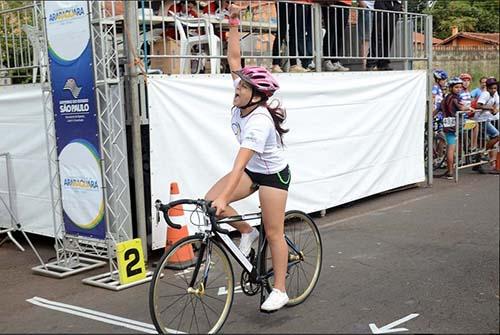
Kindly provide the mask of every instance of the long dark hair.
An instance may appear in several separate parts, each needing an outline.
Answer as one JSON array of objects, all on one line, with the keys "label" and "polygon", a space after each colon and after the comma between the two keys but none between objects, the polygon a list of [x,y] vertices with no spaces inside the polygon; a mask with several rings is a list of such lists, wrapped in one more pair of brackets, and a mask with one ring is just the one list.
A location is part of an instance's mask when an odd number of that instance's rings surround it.
[{"label": "long dark hair", "polygon": [[[262,105],[267,108],[273,120],[275,128],[278,133],[282,147],[284,145],[283,140],[283,135],[290,130],[282,127],[282,123],[286,120],[286,109],[281,106],[281,102],[277,99],[272,99],[268,104],[268,98],[264,96],[262,100]],[[275,106],[272,105],[275,103]]]}]

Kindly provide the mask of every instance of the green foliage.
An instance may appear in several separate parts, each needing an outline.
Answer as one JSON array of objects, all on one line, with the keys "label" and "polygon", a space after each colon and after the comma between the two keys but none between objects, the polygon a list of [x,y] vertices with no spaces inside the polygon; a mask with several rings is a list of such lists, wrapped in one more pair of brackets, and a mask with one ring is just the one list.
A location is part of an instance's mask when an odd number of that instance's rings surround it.
[{"label": "green foliage", "polygon": [[458,27],[459,31],[476,32],[500,32],[500,26],[499,21],[500,1],[498,0],[443,0],[439,0],[434,2],[433,6],[424,10],[424,13],[433,15],[434,36],[438,38],[444,39],[450,36],[452,27],[454,26]]},{"label": "green foliage", "polygon": [[[26,6],[32,6],[34,1],[28,1],[0,0],[0,63],[1,67],[6,67],[12,69],[7,71],[7,77],[11,78],[13,84],[30,82],[33,71],[30,67],[31,63],[29,59],[32,51],[28,43],[26,35],[22,29],[23,24],[33,25],[33,19],[32,8]],[[19,69],[12,70],[15,66]]]}]

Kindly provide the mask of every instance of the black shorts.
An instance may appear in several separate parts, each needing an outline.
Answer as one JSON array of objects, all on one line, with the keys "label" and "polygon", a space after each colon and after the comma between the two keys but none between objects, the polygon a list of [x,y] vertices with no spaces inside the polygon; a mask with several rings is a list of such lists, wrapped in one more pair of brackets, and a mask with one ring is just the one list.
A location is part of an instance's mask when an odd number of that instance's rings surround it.
[{"label": "black shorts", "polygon": [[288,191],[288,189],[290,184],[291,176],[288,164],[282,171],[272,174],[266,175],[268,174],[263,174],[250,171],[247,169],[245,169],[245,173],[249,176],[253,183],[252,188],[256,190],[261,186],[266,186],[281,189]]}]

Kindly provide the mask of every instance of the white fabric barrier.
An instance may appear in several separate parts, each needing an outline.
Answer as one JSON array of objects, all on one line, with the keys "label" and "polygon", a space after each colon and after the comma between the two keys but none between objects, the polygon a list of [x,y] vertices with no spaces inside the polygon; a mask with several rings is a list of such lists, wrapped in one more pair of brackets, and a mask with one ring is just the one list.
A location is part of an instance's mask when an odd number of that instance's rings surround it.
[{"label": "white fabric barrier", "polygon": [[[26,85],[0,86],[0,152],[9,152],[11,156],[11,161],[14,186],[16,193],[17,213],[18,219],[25,231],[48,236],[54,236],[54,227],[50,194],[48,166],[44,115],[41,84],[30,84]],[[8,202],[7,176],[4,167],[3,160],[0,170],[0,195]],[[7,211],[0,202],[0,227],[7,228],[12,224]]]},{"label": "white fabric barrier", "polygon": [[[284,138],[292,177],[287,208],[312,212],[332,207],[398,187],[424,181],[424,123],[426,107],[426,71],[393,71],[389,72],[369,72],[282,74],[276,75],[281,86],[278,96],[287,110],[288,117],[285,126],[291,130]],[[168,203],[170,182],[178,181],[182,198],[201,198],[216,181],[230,170],[239,147],[230,125],[231,111],[234,88],[229,75],[149,76],[148,85],[150,127],[152,204],[157,198]],[[258,199],[256,194],[235,204],[240,213],[258,211]]]}]

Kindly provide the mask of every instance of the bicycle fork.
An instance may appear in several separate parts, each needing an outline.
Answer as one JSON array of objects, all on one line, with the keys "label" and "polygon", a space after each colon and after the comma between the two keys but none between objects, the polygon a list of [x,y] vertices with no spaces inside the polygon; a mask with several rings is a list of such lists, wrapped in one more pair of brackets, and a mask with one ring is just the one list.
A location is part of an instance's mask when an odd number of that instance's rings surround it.
[{"label": "bicycle fork", "polygon": [[[188,293],[193,294],[199,297],[204,295],[209,273],[211,261],[211,242],[209,238],[205,238],[200,246],[198,260],[197,260],[191,281],[187,290]],[[205,269],[204,267],[203,276],[196,288],[195,287],[200,269],[203,262],[203,256],[206,251]]]}]

